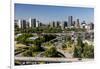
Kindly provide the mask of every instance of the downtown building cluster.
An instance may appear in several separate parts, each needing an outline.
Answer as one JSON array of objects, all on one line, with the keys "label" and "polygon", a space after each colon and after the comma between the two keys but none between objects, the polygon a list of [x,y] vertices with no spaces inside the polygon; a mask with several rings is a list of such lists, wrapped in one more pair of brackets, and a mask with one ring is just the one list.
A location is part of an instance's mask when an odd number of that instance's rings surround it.
[{"label": "downtown building cluster", "polygon": [[49,25],[51,27],[57,27],[55,28],[60,27],[63,29],[72,28],[82,28],[90,30],[93,30],[94,29],[94,25],[91,21],[91,23],[86,23],[84,19],[81,23],[79,19],[73,20],[73,16],[68,16],[68,19],[65,21],[60,22],[62,21],[53,21],[46,24],[43,23],[35,18],[29,18],[28,20],[22,19],[15,19],[14,21],[15,25],[19,26],[18,27],[23,29],[28,28],[33,28],[45,26]]},{"label": "downtown building cluster", "polygon": [[42,26],[42,23],[38,21],[35,19],[29,18],[29,20],[28,21],[24,19],[20,19],[16,20],[15,18],[14,22],[16,26],[17,25],[19,28],[24,29],[29,28],[33,28]]}]

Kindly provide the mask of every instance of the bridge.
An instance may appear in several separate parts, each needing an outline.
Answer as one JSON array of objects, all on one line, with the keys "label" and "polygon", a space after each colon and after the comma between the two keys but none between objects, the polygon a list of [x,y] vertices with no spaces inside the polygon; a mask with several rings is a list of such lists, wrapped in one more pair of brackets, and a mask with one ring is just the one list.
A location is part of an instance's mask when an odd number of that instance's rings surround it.
[{"label": "bridge", "polygon": [[85,61],[92,61],[94,59],[86,59],[74,58],[53,58],[41,57],[15,57],[15,62],[17,59],[17,61],[30,62],[36,62],[40,61],[49,62],[72,62]]}]

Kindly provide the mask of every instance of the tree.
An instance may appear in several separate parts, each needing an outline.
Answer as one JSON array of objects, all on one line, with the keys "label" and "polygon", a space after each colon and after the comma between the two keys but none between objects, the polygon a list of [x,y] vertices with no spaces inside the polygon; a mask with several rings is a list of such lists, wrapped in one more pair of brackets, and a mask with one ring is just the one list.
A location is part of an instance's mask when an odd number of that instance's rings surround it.
[{"label": "tree", "polygon": [[32,43],[32,41],[28,40],[28,38],[34,36],[31,34],[24,34],[20,35],[20,36],[16,38],[16,42],[17,41],[20,43],[27,45],[28,43]]},{"label": "tree", "polygon": [[74,51],[74,57],[81,58],[82,58],[83,49],[84,45],[81,38],[79,37],[78,36],[77,42],[77,46],[75,46]]},{"label": "tree", "polygon": [[43,36],[45,40],[45,42],[46,42],[51,40],[57,37],[55,36],[57,35],[45,35]]},{"label": "tree", "polygon": [[74,51],[74,55],[73,53],[74,57],[79,58],[94,58],[94,46],[93,45],[89,45],[86,43],[85,42],[83,47],[79,46],[75,46]]},{"label": "tree", "polygon": [[89,45],[86,43],[85,42],[83,53],[82,57],[85,58],[94,58],[94,46],[93,45]]},{"label": "tree", "polygon": [[40,47],[41,45],[45,40],[44,38],[40,37],[36,39],[35,38],[34,43],[35,45]]},{"label": "tree", "polygon": [[37,46],[33,46],[29,47],[29,49],[23,53],[23,56],[30,57],[34,57],[37,53],[38,52],[44,51],[44,50]]},{"label": "tree", "polygon": [[32,52],[34,52],[43,51],[39,48],[41,47],[36,46],[32,46],[28,49]]},{"label": "tree", "polygon": [[77,39],[77,45],[82,47],[83,49],[83,45],[84,46],[81,38],[80,35]]},{"label": "tree", "polygon": [[52,47],[46,51],[45,52],[45,56],[48,57],[55,57],[57,55],[57,51],[55,47]]},{"label": "tree", "polygon": [[67,48],[67,45],[64,43],[62,46],[62,48]]},{"label": "tree", "polygon": [[67,36],[67,41],[71,41],[71,36]]},{"label": "tree", "polygon": [[24,52],[23,55],[24,56],[28,57],[32,57],[32,51],[28,50]]},{"label": "tree", "polygon": [[74,49],[74,57],[78,58],[82,58],[81,57],[82,51],[81,53],[82,49],[83,48],[76,46]]}]

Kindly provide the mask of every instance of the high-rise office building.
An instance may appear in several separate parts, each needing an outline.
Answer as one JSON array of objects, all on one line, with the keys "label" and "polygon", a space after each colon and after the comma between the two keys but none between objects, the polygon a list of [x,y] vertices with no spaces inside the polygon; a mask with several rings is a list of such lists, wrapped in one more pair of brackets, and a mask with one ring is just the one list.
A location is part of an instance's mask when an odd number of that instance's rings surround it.
[{"label": "high-rise office building", "polygon": [[44,25],[42,23],[38,21],[38,27],[40,27]]},{"label": "high-rise office building", "polygon": [[76,21],[73,21],[72,25],[73,27],[76,26]]},{"label": "high-rise office building", "polygon": [[27,26],[27,21],[25,20],[21,20],[21,27],[22,29],[26,29],[28,25]]},{"label": "high-rise office building", "polygon": [[38,27],[39,25],[39,23],[35,18],[34,21],[36,24],[35,23],[36,26],[34,27]]},{"label": "high-rise office building", "polygon": [[93,30],[94,28],[94,24],[92,23],[90,23],[90,30]]},{"label": "high-rise office building", "polygon": [[67,27],[67,23],[68,25],[67,21],[64,21],[64,28]]},{"label": "high-rise office building", "polygon": [[75,24],[75,28],[80,28],[80,26],[79,19],[77,19]]},{"label": "high-rise office building", "polygon": [[30,18],[29,21],[29,27],[31,28],[38,27],[38,23],[36,19],[34,19]]},{"label": "high-rise office building", "polygon": [[60,27],[60,21],[57,21],[55,24],[56,27]]},{"label": "high-rise office building", "polygon": [[61,27],[63,31],[66,27],[67,29],[67,21],[65,21],[61,23]]},{"label": "high-rise office building", "polygon": [[14,25],[15,27],[18,26],[18,20],[14,20]]},{"label": "high-rise office building", "polygon": [[77,28],[80,28],[80,23],[78,18],[77,21]]},{"label": "high-rise office building", "polygon": [[72,16],[68,16],[68,27],[71,27],[73,21],[73,17]]},{"label": "high-rise office building", "polygon": [[27,21],[27,28],[31,28],[29,26],[29,21]]},{"label": "high-rise office building", "polygon": [[17,27],[20,28],[21,28],[21,20],[19,18],[18,20],[14,20],[15,25],[19,26]]},{"label": "high-rise office building", "polygon": [[53,27],[60,27],[60,21],[55,21],[57,22],[54,21],[50,23],[50,26]]},{"label": "high-rise office building", "polygon": [[93,30],[94,29],[94,25],[95,24],[91,23],[89,24],[88,25],[88,30]]},{"label": "high-rise office building", "polygon": [[55,27],[55,21],[54,21],[50,23],[50,27]]},{"label": "high-rise office building", "polygon": [[86,22],[84,20],[81,24],[81,28],[85,29],[86,27]]}]

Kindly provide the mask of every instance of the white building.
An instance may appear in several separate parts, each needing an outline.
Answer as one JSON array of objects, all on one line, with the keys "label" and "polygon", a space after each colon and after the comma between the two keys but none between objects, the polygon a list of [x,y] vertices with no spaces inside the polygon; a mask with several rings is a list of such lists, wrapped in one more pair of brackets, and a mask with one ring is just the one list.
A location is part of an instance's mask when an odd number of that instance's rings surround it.
[{"label": "white building", "polygon": [[20,28],[21,28],[21,20],[19,19],[17,20],[15,20],[15,24]]},{"label": "white building", "polygon": [[86,29],[87,27],[87,25],[85,21],[84,20],[81,24],[81,28]]}]

